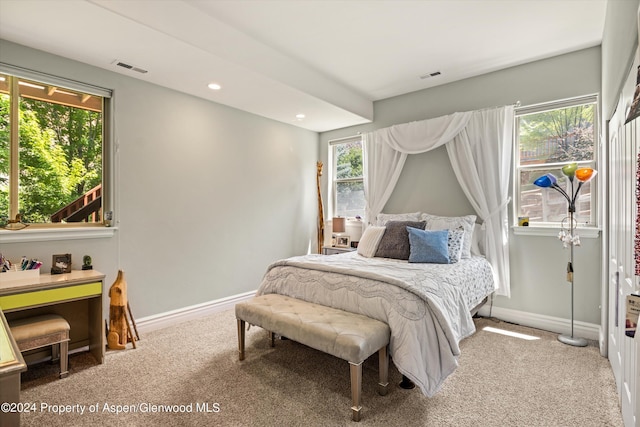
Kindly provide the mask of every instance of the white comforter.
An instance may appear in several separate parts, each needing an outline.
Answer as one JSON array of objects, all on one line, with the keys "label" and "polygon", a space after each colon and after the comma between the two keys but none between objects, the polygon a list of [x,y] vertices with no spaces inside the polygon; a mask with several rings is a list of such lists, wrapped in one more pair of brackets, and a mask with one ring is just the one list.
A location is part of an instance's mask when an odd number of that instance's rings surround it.
[{"label": "white comforter", "polygon": [[365,315],[387,323],[391,328],[390,354],[398,370],[413,381],[425,395],[432,396],[440,389],[444,381],[457,367],[457,359],[460,353],[459,342],[476,331],[469,311],[486,296],[494,291],[494,281],[490,265],[484,258],[476,257],[462,260],[455,264],[414,264],[404,261],[376,258],[365,258],[353,252],[336,255],[309,255],[290,258],[276,262],[269,267],[257,294],[276,293]]}]

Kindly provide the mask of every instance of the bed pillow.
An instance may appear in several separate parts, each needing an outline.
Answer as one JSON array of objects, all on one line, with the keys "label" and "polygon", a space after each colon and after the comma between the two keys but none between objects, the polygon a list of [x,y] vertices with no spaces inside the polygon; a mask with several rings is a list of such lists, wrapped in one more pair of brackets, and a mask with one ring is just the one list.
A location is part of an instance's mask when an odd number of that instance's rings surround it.
[{"label": "bed pillow", "polygon": [[391,258],[404,260],[408,260],[410,252],[410,247],[407,227],[418,228],[424,230],[426,223],[418,221],[389,221],[386,225],[385,230],[374,257]]},{"label": "bed pillow", "polygon": [[410,254],[408,260],[411,263],[427,263],[448,264],[450,263],[448,243],[449,230],[423,230],[407,227],[410,245]]},{"label": "bed pillow", "polygon": [[462,248],[461,259],[471,258],[471,248],[476,215],[469,215],[457,217],[438,216],[424,213],[420,216],[422,221],[426,221],[426,225],[425,229],[429,230],[433,230],[456,229],[461,226],[464,230],[464,235]]},{"label": "bed pillow", "polygon": [[358,243],[357,253],[361,255],[369,258],[373,257],[376,253],[379,244],[382,238],[385,231],[386,227],[382,226],[368,226],[365,230],[360,239]]},{"label": "bed pillow", "polygon": [[376,218],[375,225],[380,226],[384,226],[390,221],[421,221],[420,218],[421,212],[415,212],[413,213],[407,213],[391,214],[379,213]]},{"label": "bed pillow", "polygon": [[464,238],[464,229],[461,227],[453,230],[449,230],[448,237],[448,243],[449,263],[457,263],[461,258],[462,250],[462,246]]}]

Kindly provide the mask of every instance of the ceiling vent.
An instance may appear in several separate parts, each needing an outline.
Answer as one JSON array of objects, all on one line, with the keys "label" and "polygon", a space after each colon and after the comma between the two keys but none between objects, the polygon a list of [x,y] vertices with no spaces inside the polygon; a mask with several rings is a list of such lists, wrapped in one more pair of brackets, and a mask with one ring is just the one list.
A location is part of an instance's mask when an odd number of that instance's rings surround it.
[{"label": "ceiling vent", "polygon": [[147,73],[148,71],[139,67],[117,60],[113,62],[116,66],[117,66],[143,74]]},{"label": "ceiling vent", "polygon": [[436,71],[431,73],[430,73],[420,76],[420,79],[425,79],[437,76],[441,74],[441,72],[440,71]]}]

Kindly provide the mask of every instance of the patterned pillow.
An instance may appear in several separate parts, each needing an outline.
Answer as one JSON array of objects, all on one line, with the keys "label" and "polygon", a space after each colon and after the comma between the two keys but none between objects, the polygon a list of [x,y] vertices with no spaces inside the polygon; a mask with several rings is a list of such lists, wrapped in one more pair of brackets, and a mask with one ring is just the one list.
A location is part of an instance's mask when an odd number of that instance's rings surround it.
[{"label": "patterned pillow", "polygon": [[410,227],[407,228],[410,244],[410,254],[408,260],[411,263],[426,263],[449,264],[450,262],[448,247],[448,240],[449,230],[422,230]]},{"label": "patterned pillow", "polygon": [[448,237],[448,243],[449,263],[457,263],[461,259],[462,249],[462,245],[464,237],[464,229],[461,227],[457,228],[459,229],[449,230]]},{"label": "patterned pillow", "polygon": [[426,223],[417,221],[390,221],[386,223],[386,228],[378,247],[374,257],[391,258],[404,260],[408,260],[410,253],[410,247],[407,226],[424,230]]},{"label": "patterned pillow", "polygon": [[432,230],[455,229],[461,226],[464,230],[464,235],[462,248],[461,259],[471,258],[471,249],[474,226],[476,219],[476,215],[470,215],[458,217],[452,217],[438,216],[424,213],[420,216],[422,221],[426,221],[426,225],[425,229]]},{"label": "patterned pillow", "polygon": [[377,226],[368,226],[365,230],[359,241],[357,249],[357,253],[361,255],[369,258],[373,257],[376,253],[379,243],[381,240],[386,228]]},{"label": "patterned pillow", "polygon": [[410,213],[388,214],[382,213],[378,214],[376,218],[375,225],[380,226],[385,226],[387,222],[392,221],[420,221],[420,212],[413,212],[415,213]]}]

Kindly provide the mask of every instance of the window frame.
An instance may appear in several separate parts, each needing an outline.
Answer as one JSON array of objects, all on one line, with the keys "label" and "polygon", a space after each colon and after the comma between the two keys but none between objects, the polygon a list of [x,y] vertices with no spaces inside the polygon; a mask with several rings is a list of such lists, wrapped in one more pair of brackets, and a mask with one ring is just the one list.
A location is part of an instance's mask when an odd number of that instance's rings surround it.
[{"label": "window frame", "polygon": [[[111,227],[111,220],[105,218],[113,218],[112,152],[113,118],[113,90],[48,74],[0,62],[0,73],[13,77],[13,81],[20,79],[28,80],[46,85],[58,87],[101,97],[103,102],[102,111],[102,205],[103,218],[100,222],[48,223],[28,223],[28,227],[16,230],[6,231],[14,235],[11,241],[32,241],[55,240],[68,236],[63,231],[79,231],[99,227]],[[10,186],[17,186],[17,156],[13,154],[18,146],[18,134],[10,136]],[[18,203],[10,197],[17,191],[10,189],[9,212],[9,217],[14,219]],[[88,231],[86,238],[101,237],[94,231]],[[29,237],[18,237],[16,232],[23,234],[33,234]],[[3,236],[3,241],[6,240],[5,231],[0,226],[0,232]],[[97,233],[106,236],[111,236],[113,232]],[[12,109],[17,107],[17,102],[12,102]],[[12,127],[12,134],[15,128],[17,134],[17,127]],[[74,238],[84,238],[77,234]],[[45,229],[55,229],[48,232]],[[9,114],[14,115],[14,110]]]},{"label": "window frame", "polygon": [[[519,226],[518,221],[521,205],[521,190],[520,177],[522,171],[532,171],[560,168],[571,161],[524,166],[520,165],[520,118],[527,115],[590,104],[594,106],[594,136],[593,147],[594,153],[593,160],[585,160],[576,162],[579,166],[588,166],[598,171],[601,145],[600,140],[600,102],[598,94],[586,95],[530,105],[516,108],[514,118],[513,181],[513,198],[512,227],[517,234],[538,234],[540,230],[551,229],[554,236],[561,227],[560,221],[535,222],[527,227]],[[581,230],[584,237],[596,237],[600,228],[601,218],[599,210],[600,202],[600,186],[599,180],[591,183],[591,203],[589,224],[578,223],[577,228]]]},{"label": "window frame", "polygon": [[[355,182],[362,182],[364,188],[364,169],[363,174],[360,178],[347,178],[337,179],[337,167],[335,150],[337,146],[353,142],[360,142],[363,154],[363,165],[364,163],[364,147],[362,134],[353,136],[330,140],[328,142],[328,162],[330,166],[328,173],[329,191],[329,201],[328,212],[330,212],[332,217],[338,217],[336,210],[337,206],[337,187],[338,183]],[[365,207],[363,205],[363,211],[361,217],[364,217],[364,211]],[[353,219],[356,217],[345,217],[348,219]]]}]

